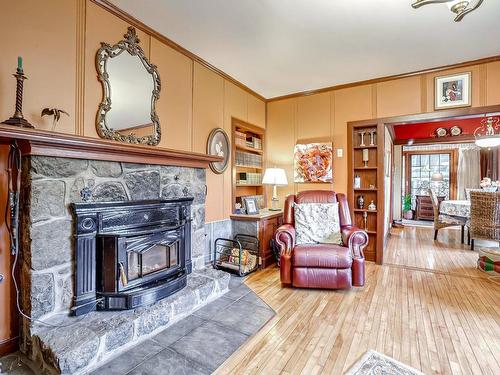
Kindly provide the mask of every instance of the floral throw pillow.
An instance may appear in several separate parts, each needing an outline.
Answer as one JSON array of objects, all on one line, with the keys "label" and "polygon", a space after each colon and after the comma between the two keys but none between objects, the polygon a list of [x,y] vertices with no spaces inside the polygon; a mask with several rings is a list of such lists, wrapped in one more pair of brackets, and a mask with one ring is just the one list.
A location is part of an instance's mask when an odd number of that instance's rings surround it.
[{"label": "floral throw pillow", "polygon": [[342,244],[342,239],[340,229],[338,203],[304,203],[304,204],[294,204],[295,217],[296,245],[305,244],[325,243],[332,244]]}]

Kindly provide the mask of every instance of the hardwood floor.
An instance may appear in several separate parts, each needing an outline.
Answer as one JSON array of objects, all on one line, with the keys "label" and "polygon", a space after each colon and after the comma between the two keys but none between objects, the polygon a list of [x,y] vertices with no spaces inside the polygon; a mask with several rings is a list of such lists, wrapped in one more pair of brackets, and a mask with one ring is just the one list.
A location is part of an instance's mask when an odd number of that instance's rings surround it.
[{"label": "hardwood floor", "polygon": [[384,256],[384,260],[385,264],[391,264],[437,271],[442,271],[447,273],[480,277],[485,277],[484,273],[476,269],[476,264],[478,257],[477,252],[471,251],[469,246],[465,244],[461,244],[460,231],[459,227],[452,227],[440,230],[438,234],[438,240],[433,242],[433,229],[422,227],[406,227],[403,229],[392,229],[390,240]]},{"label": "hardwood floor", "polygon": [[[424,228],[407,228],[389,240],[386,256],[394,265],[378,266],[372,263],[367,264],[367,281],[365,287],[344,291],[301,290],[281,287],[278,268],[271,268],[252,274],[245,282],[277,312],[276,316],[218,369],[217,374],[343,374],[369,348],[390,356],[427,374],[500,374],[500,310],[498,306],[500,287],[475,270],[475,255],[452,245],[447,247],[444,239],[435,247],[427,241],[433,230]],[[452,266],[447,264],[446,258],[451,259]],[[446,235],[455,236],[454,230]]]}]

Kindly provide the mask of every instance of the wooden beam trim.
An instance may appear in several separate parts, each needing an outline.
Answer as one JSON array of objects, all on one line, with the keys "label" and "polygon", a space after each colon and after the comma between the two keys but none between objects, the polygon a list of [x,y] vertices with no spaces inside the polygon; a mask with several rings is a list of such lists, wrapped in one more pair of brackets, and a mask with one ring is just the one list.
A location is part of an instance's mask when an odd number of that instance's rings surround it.
[{"label": "wooden beam trim", "polygon": [[207,168],[210,162],[223,161],[218,157],[199,153],[162,148],[128,144],[93,138],[77,136],[33,129],[24,129],[1,124],[0,129],[0,139],[6,141],[17,140],[24,155],[32,155],[96,160],[100,160],[146,164],[169,165],[203,168]]}]

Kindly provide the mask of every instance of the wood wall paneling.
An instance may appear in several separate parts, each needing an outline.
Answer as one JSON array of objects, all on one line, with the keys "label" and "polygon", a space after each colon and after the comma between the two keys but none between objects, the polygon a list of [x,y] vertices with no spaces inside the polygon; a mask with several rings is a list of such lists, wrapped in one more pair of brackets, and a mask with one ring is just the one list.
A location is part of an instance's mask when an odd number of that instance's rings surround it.
[{"label": "wood wall paneling", "polygon": [[377,84],[377,118],[412,114],[421,112],[421,78],[417,76],[391,81],[383,82]]},{"label": "wood wall paneling", "polygon": [[159,100],[156,105],[162,131],[162,137],[159,146],[184,150],[192,150],[192,118],[193,100],[192,96],[193,90],[193,64],[192,60],[167,46],[156,39],[152,37],[151,44],[151,62],[158,66],[158,70],[162,81],[162,87]]},{"label": "wood wall paneling", "polygon": [[266,103],[258,98],[247,93],[248,109],[248,115],[247,122],[258,126],[266,129]]},{"label": "wood wall paneling", "polygon": [[337,192],[347,192],[348,181],[347,150],[347,122],[362,119],[367,119],[372,117],[372,85],[367,85],[339,90],[332,93],[333,109],[333,117],[332,138],[336,148],[342,148],[344,154],[342,158],[337,157],[337,154],[334,155],[334,190]]},{"label": "wood wall paneling", "polygon": [[[95,65],[95,57],[98,50],[103,42],[113,45],[123,39],[129,25],[89,0],[87,0],[86,26],[85,49],[85,101],[84,124],[84,135],[91,137],[98,137],[96,129],[96,114],[98,106],[102,99],[102,86],[97,77],[97,73]],[[138,29],[137,34],[140,40],[140,44],[146,55],[149,59],[150,52],[149,47],[150,45],[149,36]],[[56,14],[62,14],[59,10]]]},{"label": "wood wall paneling", "polygon": [[55,0],[51,1],[0,1],[0,32],[4,37],[2,43],[2,57],[0,61],[0,122],[12,116],[14,112],[16,81],[12,76],[17,68],[17,56],[23,56],[24,71],[28,78],[24,84],[24,103],[23,110],[25,118],[39,128],[50,129],[52,125],[51,118],[40,116],[42,109],[46,107],[65,109],[72,117],[62,116],[57,129],[66,133],[75,134],[75,100],[76,52],[75,44],[76,34],[77,3],[74,1]]},{"label": "wood wall paneling", "polygon": [[[296,123],[297,99],[291,99],[272,103],[268,103],[267,116],[268,126],[266,130],[267,146],[267,167],[276,167],[285,169],[288,181],[288,186],[278,187],[278,195],[282,206],[284,197],[289,194],[294,194],[295,190],[295,185],[293,181],[293,152],[296,136]],[[269,188],[267,194],[269,206],[272,194]]]},{"label": "wood wall paneling", "polygon": [[[193,151],[200,152],[206,152],[206,143],[209,135],[213,128],[223,127],[224,89],[224,79],[208,69],[197,63],[194,63],[193,96]],[[206,198],[206,220],[207,222],[223,219],[223,207],[224,191],[224,181],[223,176],[214,174],[211,170],[207,170],[206,182],[208,190],[208,194]]]},{"label": "wood wall paneling", "polygon": [[487,87],[486,92],[486,97],[487,105],[492,105],[500,103],[500,62],[494,62],[486,65],[486,81],[485,83]]}]

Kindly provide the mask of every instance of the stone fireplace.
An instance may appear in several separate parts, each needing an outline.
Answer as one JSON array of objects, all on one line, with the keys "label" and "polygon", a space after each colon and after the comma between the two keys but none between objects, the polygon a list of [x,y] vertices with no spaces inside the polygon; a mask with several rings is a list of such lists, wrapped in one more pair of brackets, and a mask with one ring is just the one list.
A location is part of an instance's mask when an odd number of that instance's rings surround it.
[{"label": "stone fireplace", "polygon": [[23,165],[23,206],[21,210],[24,214],[21,219],[22,265],[22,276],[25,293],[23,300],[25,311],[35,318],[48,318],[55,313],[69,312],[74,305],[75,255],[74,226],[71,205],[76,203],[76,207],[84,203],[82,195],[90,194],[89,203],[138,201],[156,199],[170,199],[192,197],[190,233],[192,245],[191,257],[195,269],[205,267],[204,223],[205,201],[205,169],[136,164],[90,160],[34,156],[25,159]]},{"label": "stone fireplace", "polygon": [[[30,155],[23,158],[20,226],[21,238],[19,266],[21,285],[21,308],[36,321],[22,320],[21,349],[47,373],[86,373],[107,358],[154,334],[225,292],[228,287],[229,275],[204,266],[209,258],[210,246],[206,244],[205,207],[205,168],[157,165]],[[89,274],[87,267],[96,267]]]}]

